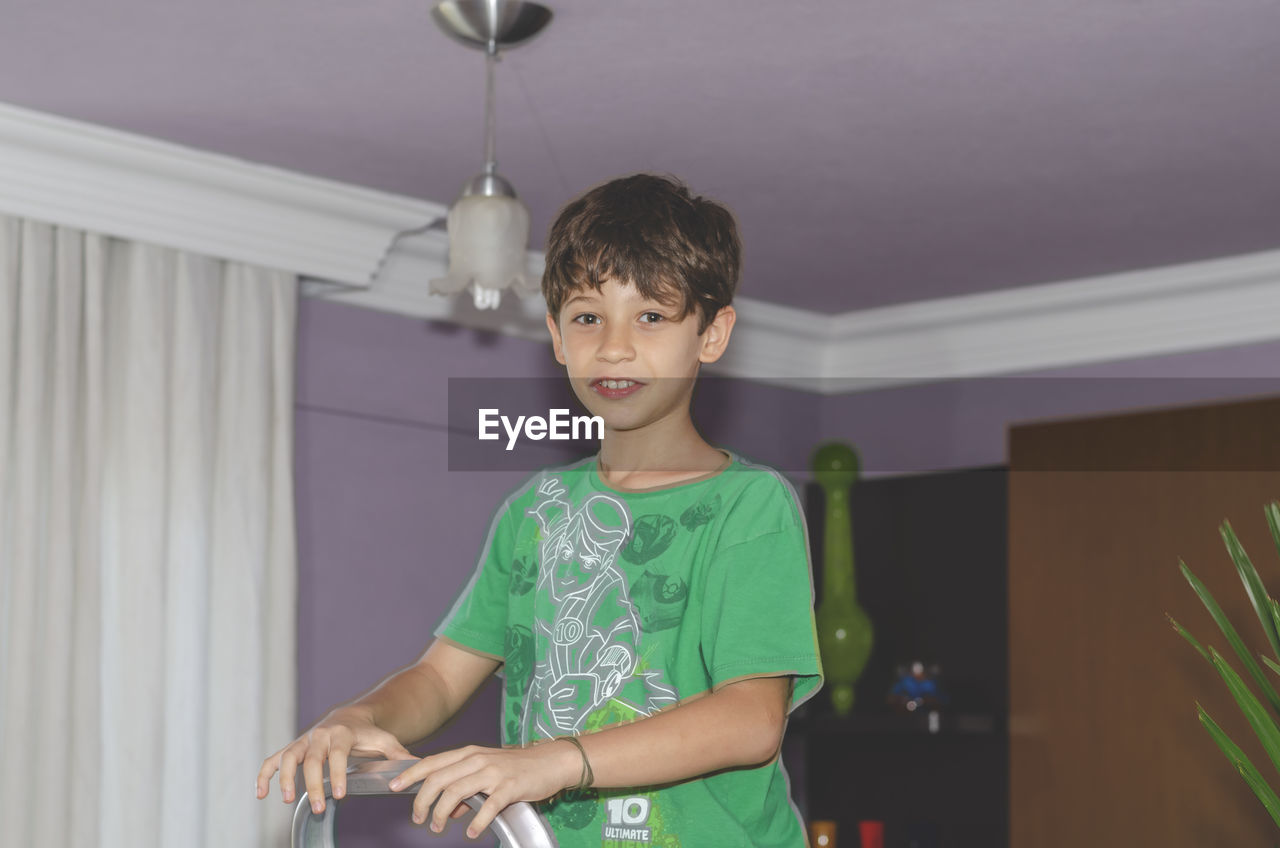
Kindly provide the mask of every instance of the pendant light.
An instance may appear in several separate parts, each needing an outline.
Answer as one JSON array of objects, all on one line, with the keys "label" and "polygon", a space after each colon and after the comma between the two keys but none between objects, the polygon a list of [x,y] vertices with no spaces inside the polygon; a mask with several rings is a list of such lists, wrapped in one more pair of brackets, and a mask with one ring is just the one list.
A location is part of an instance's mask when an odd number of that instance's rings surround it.
[{"label": "pendant light", "polygon": [[511,288],[520,293],[538,292],[540,282],[525,271],[529,229],[529,212],[509,181],[497,173],[494,80],[500,49],[514,47],[529,40],[545,27],[552,15],[549,9],[536,3],[519,0],[443,0],[431,10],[434,21],[446,34],[466,46],[485,51],[486,71],[484,169],[465,184],[461,194],[448,211],[449,268],[445,277],[430,280],[430,291],[435,294],[453,295],[469,288],[478,309],[497,308],[503,289]]}]

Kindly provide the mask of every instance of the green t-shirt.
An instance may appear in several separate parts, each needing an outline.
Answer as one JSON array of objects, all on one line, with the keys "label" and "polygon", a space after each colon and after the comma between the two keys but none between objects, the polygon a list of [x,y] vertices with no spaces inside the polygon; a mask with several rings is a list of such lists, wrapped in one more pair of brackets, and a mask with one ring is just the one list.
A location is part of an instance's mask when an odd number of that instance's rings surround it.
[{"label": "green t-shirt", "polygon": [[[650,715],[743,678],[786,675],[794,678],[793,708],[816,692],[822,680],[812,609],[813,594],[804,516],[793,489],[777,472],[730,454],[724,470],[681,484],[639,492],[612,490],[597,475],[595,457],[537,474],[510,497],[496,516],[474,577],[436,634],[504,662],[503,743],[516,746],[551,737],[582,734]],[[779,759],[761,767],[731,770],[661,788],[571,792],[541,806],[561,846],[684,846],[803,846],[806,839]]]}]

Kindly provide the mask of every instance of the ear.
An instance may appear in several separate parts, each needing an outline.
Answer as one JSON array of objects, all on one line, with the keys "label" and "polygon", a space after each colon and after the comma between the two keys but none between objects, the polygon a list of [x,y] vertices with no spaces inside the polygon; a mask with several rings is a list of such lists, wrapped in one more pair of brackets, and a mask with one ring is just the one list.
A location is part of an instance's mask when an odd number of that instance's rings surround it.
[{"label": "ear", "polygon": [[720,309],[713,320],[703,331],[701,349],[699,355],[699,361],[703,363],[713,363],[721,357],[726,348],[736,320],[736,312],[732,306],[725,306]]},{"label": "ear", "polygon": [[566,365],[566,361],[564,357],[562,339],[558,325],[554,317],[548,312],[546,316],[546,322],[552,338],[554,355],[558,363],[562,365]]}]

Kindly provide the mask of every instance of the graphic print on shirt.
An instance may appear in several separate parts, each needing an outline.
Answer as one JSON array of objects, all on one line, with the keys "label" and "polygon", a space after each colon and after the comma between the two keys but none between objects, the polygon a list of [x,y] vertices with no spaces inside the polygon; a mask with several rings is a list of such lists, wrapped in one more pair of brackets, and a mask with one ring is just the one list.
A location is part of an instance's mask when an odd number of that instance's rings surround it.
[{"label": "graphic print on shirt", "polygon": [[577,506],[569,501],[564,483],[553,477],[541,482],[534,505],[528,511],[541,529],[534,623],[535,666],[520,722],[520,745],[541,738],[582,733],[588,716],[606,704],[623,707],[638,716],[648,716],[679,699],[676,691],[663,681],[661,671],[639,669],[639,648],[643,634],[641,621],[617,558],[632,535],[632,518],[625,502],[605,492],[592,492]]}]

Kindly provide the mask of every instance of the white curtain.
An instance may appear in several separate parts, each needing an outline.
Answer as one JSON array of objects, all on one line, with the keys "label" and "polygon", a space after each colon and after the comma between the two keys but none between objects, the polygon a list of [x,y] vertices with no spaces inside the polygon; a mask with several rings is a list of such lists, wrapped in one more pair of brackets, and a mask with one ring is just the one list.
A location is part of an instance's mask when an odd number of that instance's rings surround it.
[{"label": "white curtain", "polygon": [[289,844],[283,804],[255,801],[250,786],[264,755],[293,735],[295,717],[295,547],[292,482],[292,407],[296,281],[291,275],[16,219],[0,218],[0,846],[184,848]]}]

